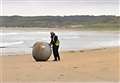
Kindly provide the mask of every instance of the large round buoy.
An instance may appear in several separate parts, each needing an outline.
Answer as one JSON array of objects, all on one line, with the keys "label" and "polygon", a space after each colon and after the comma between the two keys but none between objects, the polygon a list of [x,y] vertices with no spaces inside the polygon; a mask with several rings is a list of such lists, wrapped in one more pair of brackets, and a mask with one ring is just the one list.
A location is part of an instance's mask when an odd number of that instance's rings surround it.
[{"label": "large round buoy", "polygon": [[47,61],[51,55],[52,51],[51,52],[51,48],[49,44],[50,43],[42,42],[36,42],[33,47],[32,54],[33,58],[37,61]]}]

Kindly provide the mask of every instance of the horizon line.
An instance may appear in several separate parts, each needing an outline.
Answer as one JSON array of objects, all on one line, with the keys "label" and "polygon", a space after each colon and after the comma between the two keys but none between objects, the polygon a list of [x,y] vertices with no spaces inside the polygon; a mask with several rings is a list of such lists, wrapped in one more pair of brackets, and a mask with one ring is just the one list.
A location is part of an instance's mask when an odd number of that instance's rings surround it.
[{"label": "horizon line", "polygon": [[120,15],[24,15],[26,16],[22,15],[0,15],[1,16],[18,16],[25,17],[29,17],[42,16],[58,16],[62,17],[67,16],[120,16]]}]

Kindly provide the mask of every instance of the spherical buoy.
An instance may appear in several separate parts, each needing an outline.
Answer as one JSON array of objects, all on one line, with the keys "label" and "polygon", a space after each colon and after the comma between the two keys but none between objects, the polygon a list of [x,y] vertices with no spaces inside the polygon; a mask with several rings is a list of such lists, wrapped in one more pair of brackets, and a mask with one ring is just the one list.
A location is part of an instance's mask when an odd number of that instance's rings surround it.
[{"label": "spherical buoy", "polygon": [[33,47],[32,54],[33,58],[37,61],[47,61],[51,55],[52,51],[51,52],[51,48],[49,44],[50,43],[42,42],[36,42]]}]

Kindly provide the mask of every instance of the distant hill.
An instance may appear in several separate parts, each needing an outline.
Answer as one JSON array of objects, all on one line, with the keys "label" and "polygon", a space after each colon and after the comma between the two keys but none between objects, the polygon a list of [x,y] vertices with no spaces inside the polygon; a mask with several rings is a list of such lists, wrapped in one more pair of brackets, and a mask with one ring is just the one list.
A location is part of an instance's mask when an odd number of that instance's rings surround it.
[{"label": "distant hill", "polygon": [[120,21],[120,17],[118,16],[0,16],[0,27],[24,27],[22,28],[27,27],[40,27],[45,28],[43,27],[52,28],[63,28],[61,27],[68,28],[116,28],[114,29],[119,28]]}]

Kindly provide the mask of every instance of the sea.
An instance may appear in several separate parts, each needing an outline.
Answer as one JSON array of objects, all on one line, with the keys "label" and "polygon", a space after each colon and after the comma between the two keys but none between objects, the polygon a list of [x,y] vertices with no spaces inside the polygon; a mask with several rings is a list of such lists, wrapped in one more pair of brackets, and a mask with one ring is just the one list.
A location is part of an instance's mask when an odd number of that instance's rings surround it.
[{"label": "sea", "polygon": [[[119,37],[120,39],[120,34],[119,32],[103,31],[72,31],[64,30],[66,31],[61,30],[59,31],[54,31],[58,37],[60,41],[60,47],[59,51],[76,51],[86,49],[92,49],[108,47],[120,46],[120,42]],[[32,48],[34,44],[38,41],[45,42],[50,42],[50,31],[33,31],[26,31],[28,30],[22,31],[18,30],[10,31],[4,30],[3,32],[1,29],[0,34],[0,56],[5,55],[12,55],[24,53],[24,54],[28,54],[32,53]]]}]

